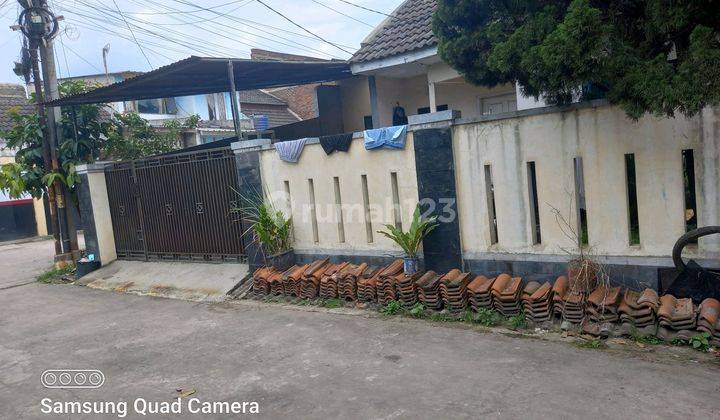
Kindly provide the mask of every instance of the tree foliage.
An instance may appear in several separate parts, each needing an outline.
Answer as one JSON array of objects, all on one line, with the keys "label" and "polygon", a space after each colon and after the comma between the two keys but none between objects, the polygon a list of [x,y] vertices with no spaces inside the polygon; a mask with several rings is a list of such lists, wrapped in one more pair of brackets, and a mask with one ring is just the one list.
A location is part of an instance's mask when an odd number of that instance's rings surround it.
[{"label": "tree foliage", "polygon": [[518,81],[525,95],[544,98],[551,103],[564,104],[579,96],[584,99],[591,99],[600,92],[612,102],[622,107],[630,117],[638,118],[647,113],[672,116],[677,112],[690,116],[699,112],[704,106],[720,104],[720,3],[709,0],[609,0],[563,0],[559,1],[535,0],[502,1],[498,0],[438,0],[438,8],[434,17],[434,30],[439,40],[439,52],[441,57],[472,83],[491,86]]},{"label": "tree foliage", "polygon": [[[98,159],[111,160],[128,160],[171,151],[181,147],[180,136],[183,129],[195,127],[199,121],[196,115],[183,122],[173,121],[165,124],[163,129],[157,129],[136,114],[111,114],[106,106],[102,105],[82,105],[62,108],[60,126],[62,137],[58,150],[59,172],[46,167],[43,157],[43,132],[37,114],[21,114],[17,108],[8,110],[14,126],[10,129],[0,133],[0,138],[5,139],[5,147],[15,151],[15,162],[0,166],[0,189],[8,191],[9,195],[16,198],[27,194],[39,199],[47,190],[47,186],[57,179],[68,188],[72,196],[78,179],[75,169],[75,165],[93,162]],[[61,97],[85,92],[95,87],[80,81],[68,81],[60,84],[59,88]]]}]

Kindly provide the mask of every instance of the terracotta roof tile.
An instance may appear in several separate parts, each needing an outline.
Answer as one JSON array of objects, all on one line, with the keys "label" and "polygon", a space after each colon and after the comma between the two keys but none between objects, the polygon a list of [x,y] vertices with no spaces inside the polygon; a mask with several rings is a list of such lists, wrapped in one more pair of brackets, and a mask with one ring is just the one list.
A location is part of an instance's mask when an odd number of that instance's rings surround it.
[{"label": "terracotta roof tile", "polygon": [[366,62],[431,47],[437,45],[437,40],[432,31],[432,18],[437,5],[435,0],[406,0],[392,13],[393,17],[389,17],[377,28],[371,34],[362,44],[361,48],[356,52],[350,60],[352,62]]}]

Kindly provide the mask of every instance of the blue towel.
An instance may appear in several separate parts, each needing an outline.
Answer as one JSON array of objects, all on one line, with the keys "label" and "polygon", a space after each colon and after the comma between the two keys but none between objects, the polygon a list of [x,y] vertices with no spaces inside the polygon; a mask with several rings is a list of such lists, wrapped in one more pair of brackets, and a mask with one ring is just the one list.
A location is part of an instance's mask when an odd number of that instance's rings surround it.
[{"label": "blue towel", "polygon": [[382,147],[396,149],[404,149],[407,131],[407,125],[400,126],[386,127],[377,129],[365,130],[364,133],[364,140],[365,148],[368,150],[374,149]]},{"label": "blue towel", "polygon": [[303,138],[301,139],[288,141],[278,142],[274,144],[276,150],[281,160],[293,163],[297,163],[305,145],[307,138]]}]

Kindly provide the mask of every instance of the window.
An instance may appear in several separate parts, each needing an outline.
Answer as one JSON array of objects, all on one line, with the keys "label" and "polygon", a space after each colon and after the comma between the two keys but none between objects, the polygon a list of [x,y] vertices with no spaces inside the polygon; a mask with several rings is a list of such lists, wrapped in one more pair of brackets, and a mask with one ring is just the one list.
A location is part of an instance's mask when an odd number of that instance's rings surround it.
[{"label": "window", "polygon": [[684,187],[685,217],[685,226],[686,232],[697,229],[697,206],[696,199],[695,174],[694,153],[693,149],[684,149],[682,153],[683,179]]},{"label": "window", "polygon": [[338,241],[343,244],[345,241],[344,223],[342,209],[342,204],[339,177],[334,177],[333,180],[334,184],[334,188],[336,209],[337,222],[338,236]]},{"label": "window", "polygon": [[397,172],[391,172],[391,189],[392,193],[393,207],[394,223],[396,228],[402,229],[401,211],[400,204],[399,190]]},{"label": "window", "polygon": [[[431,113],[430,112],[430,107],[423,107],[417,109],[417,113],[418,115]],[[437,112],[444,111],[448,110],[449,108],[447,104],[442,104],[444,105],[438,105],[437,108]]]},{"label": "window", "polygon": [[372,117],[371,115],[369,116],[365,116],[363,117],[364,121],[364,127],[366,130],[373,129],[373,124]]},{"label": "window", "polygon": [[486,196],[488,212],[491,245],[498,243],[498,235],[496,214],[496,210],[494,190],[494,186],[492,178],[491,165],[485,165],[484,168],[485,180]]},{"label": "window", "polygon": [[527,162],[527,168],[528,188],[530,208],[530,217],[532,232],[532,238],[533,244],[541,244],[541,233],[539,212],[538,195],[535,162]]},{"label": "window", "polygon": [[168,98],[166,99],[148,99],[138,100],[136,103],[137,112],[141,114],[166,114],[173,115],[177,114],[177,106],[174,98]]},{"label": "window", "polygon": [[308,179],[308,189],[310,208],[312,227],[313,239],[315,243],[319,243],[318,223],[317,219],[316,204],[315,197],[314,184],[313,179]]},{"label": "window", "polygon": [[482,115],[488,115],[516,111],[517,109],[517,98],[515,92],[496,96],[486,97],[480,97],[480,109]]},{"label": "window", "polygon": [[640,234],[637,195],[636,170],[634,154],[625,154],[626,182],[628,203],[629,229],[629,245],[640,245]]},{"label": "window", "polygon": [[361,175],[361,184],[363,199],[364,211],[364,215],[366,230],[366,236],[368,244],[373,242],[373,233],[371,215],[370,211],[369,194],[368,186],[367,175]]},{"label": "window", "polygon": [[583,161],[581,157],[578,157],[573,159],[574,167],[575,193],[577,224],[578,246],[589,245],[588,223],[584,184],[584,178]]}]

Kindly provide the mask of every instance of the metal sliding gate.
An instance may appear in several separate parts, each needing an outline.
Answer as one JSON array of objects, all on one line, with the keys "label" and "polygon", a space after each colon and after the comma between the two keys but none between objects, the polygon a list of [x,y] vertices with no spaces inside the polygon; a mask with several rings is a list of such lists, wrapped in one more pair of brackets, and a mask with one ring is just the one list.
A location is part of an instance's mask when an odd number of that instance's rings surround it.
[{"label": "metal sliding gate", "polygon": [[231,212],[239,202],[235,156],[228,148],[165,156],[112,164],[105,169],[109,202],[118,259],[228,261],[242,261],[245,257],[242,235],[243,230],[239,215]]}]

